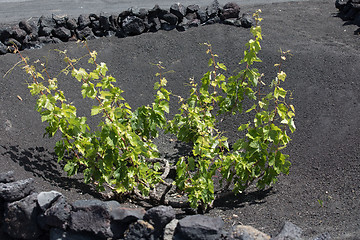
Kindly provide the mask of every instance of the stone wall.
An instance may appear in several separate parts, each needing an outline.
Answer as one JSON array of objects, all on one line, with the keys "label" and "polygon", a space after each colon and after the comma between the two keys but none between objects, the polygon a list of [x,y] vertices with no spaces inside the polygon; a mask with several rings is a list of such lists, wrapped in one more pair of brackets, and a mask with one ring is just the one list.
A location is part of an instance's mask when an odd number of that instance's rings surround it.
[{"label": "stone wall", "polygon": [[360,0],[336,0],[335,2],[335,6],[339,11],[339,17],[341,17],[344,21],[348,21],[348,22],[358,26],[360,27]]},{"label": "stone wall", "polygon": [[217,0],[215,0],[211,5],[203,7],[196,5],[185,6],[179,3],[173,5],[168,9],[163,9],[156,5],[151,9],[135,8],[131,8],[118,14],[108,14],[104,13],[96,14],[81,15],[77,18],[65,16],[42,16],[37,20],[31,19],[22,21],[16,26],[8,26],[0,28],[0,55],[13,51],[14,44],[20,50],[26,49],[39,48],[44,44],[82,40],[110,36],[124,37],[137,35],[148,32],[155,32],[161,30],[169,31],[175,29],[179,31],[184,31],[192,27],[197,27],[202,25],[219,23],[248,28],[253,25],[255,21],[251,14],[243,13],[241,15],[239,5],[235,3],[229,3],[221,7]]},{"label": "stone wall", "polygon": [[[45,192],[38,192],[34,189],[33,178],[15,181],[14,172],[10,171],[6,173],[0,173],[0,240],[7,240],[17,239],[36,240],[106,240],[119,239],[132,240],[145,239],[154,240],[158,239],[171,240],[180,240],[184,239],[197,240],[235,239],[252,240],[298,240],[302,239],[302,229],[290,222],[286,222],[278,235],[274,238],[250,226],[240,225],[234,226],[231,231],[224,231],[224,221],[219,217],[212,217],[204,215],[189,215],[177,220],[174,208],[167,206],[157,206],[146,210],[142,208],[128,208],[115,201],[85,200],[78,200],[71,205],[61,193],[55,191]],[[330,240],[329,234],[322,234],[313,240]]]}]

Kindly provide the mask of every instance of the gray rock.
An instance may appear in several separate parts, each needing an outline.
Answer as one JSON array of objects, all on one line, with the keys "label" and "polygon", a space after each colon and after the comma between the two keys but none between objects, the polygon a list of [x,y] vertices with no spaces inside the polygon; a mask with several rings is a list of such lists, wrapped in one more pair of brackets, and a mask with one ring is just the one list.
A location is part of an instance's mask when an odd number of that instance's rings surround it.
[{"label": "gray rock", "polygon": [[144,219],[143,218],[146,212],[144,209],[140,209],[122,208],[115,208],[117,209],[113,209],[110,213],[111,219],[115,221],[118,221],[125,224],[129,224],[138,220]]},{"label": "gray rock", "polygon": [[279,234],[270,240],[302,240],[303,238],[301,237],[303,230],[299,227],[292,223],[288,221],[286,221],[281,229]]},{"label": "gray rock", "polygon": [[195,215],[191,216],[188,216],[180,220],[176,229],[175,234],[175,239],[182,239],[203,240],[216,240],[221,238],[222,230],[224,224],[223,220],[219,217],[215,218],[203,215]]},{"label": "gray rock", "polygon": [[145,28],[145,24],[144,24],[143,20],[135,16],[127,16],[122,22],[122,28],[127,35],[138,35],[144,32]]},{"label": "gray rock", "polygon": [[144,8],[132,7],[127,10],[131,13],[129,14],[131,14],[142,19],[145,19],[148,14],[148,10]]},{"label": "gray rock", "polygon": [[38,32],[39,36],[50,36],[53,30],[53,28],[49,27],[40,27]]},{"label": "gray rock", "polygon": [[14,238],[18,239],[22,239],[37,240],[42,233],[42,232],[38,225],[36,220],[40,210],[37,204],[37,194],[35,193],[19,201],[14,202],[6,204],[5,208],[3,229],[8,235]]},{"label": "gray rock", "polygon": [[206,12],[209,17],[209,18],[213,18],[218,15],[218,14],[220,10],[220,6],[217,0],[214,0],[213,3],[206,8]]},{"label": "gray rock", "polygon": [[176,25],[178,22],[178,18],[175,14],[171,13],[167,13],[163,15],[161,19],[165,20],[165,21],[171,25]]},{"label": "gray rock", "polygon": [[201,23],[199,19],[188,20],[185,18],[184,18],[182,23],[178,24],[177,29],[179,31],[184,31],[192,27],[196,27],[200,26]]},{"label": "gray rock", "polygon": [[62,194],[56,191],[51,191],[49,192],[40,192],[37,197],[38,204],[40,208],[42,211],[46,211],[55,201],[57,201],[60,196],[64,196]]},{"label": "gray rock", "polygon": [[[0,43],[0,55],[3,55],[7,53],[7,49],[8,47],[1,42]],[[1,183],[0,185],[1,187]]]},{"label": "gray rock", "polygon": [[177,219],[173,219],[171,222],[166,225],[164,229],[164,233],[163,240],[173,240],[174,235],[176,227],[177,227],[178,221]]},{"label": "gray rock", "polygon": [[64,196],[59,196],[56,200],[52,205],[51,207],[46,210],[43,214],[39,215],[38,219],[37,219],[39,224],[43,229],[48,230],[48,229],[53,227],[61,229],[65,229],[68,225],[70,219],[70,215],[72,210],[72,206],[68,203],[67,202]]},{"label": "gray rock", "polygon": [[5,42],[9,37],[10,39],[11,33],[11,28],[7,27],[3,27],[1,28],[0,29],[0,41]]},{"label": "gray rock", "polygon": [[70,229],[75,232],[84,232],[95,235],[100,239],[105,238],[112,237],[113,235],[110,228],[110,215],[107,208],[106,204],[104,202],[97,200],[78,200],[73,205],[73,212],[71,212],[71,220]]},{"label": "gray rock", "polygon": [[53,40],[48,36],[40,36],[39,38],[39,42],[40,44],[44,44],[53,43]]},{"label": "gray rock", "polygon": [[268,235],[250,226],[242,225],[238,225],[232,228],[231,237],[232,239],[249,240],[269,240],[271,237]]},{"label": "gray rock", "polygon": [[199,9],[200,11],[200,9],[199,5],[195,4],[191,4],[193,5],[189,5],[186,10],[186,13],[196,13]]},{"label": "gray rock", "polygon": [[171,220],[175,219],[175,210],[170,206],[165,206],[161,205],[161,206],[154,207],[148,210],[145,214],[143,218],[147,221],[151,223],[155,228],[159,228],[163,229],[167,223],[168,224]]},{"label": "gray rock", "polygon": [[245,13],[244,13],[241,18],[240,20],[241,22],[241,26],[245,28],[249,28],[253,26],[255,26],[256,22],[254,18],[251,14]]},{"label": "gray rock", "polygon": [[87,40],[95,38],[95,37],[90,27],[86,26],[88,27],[82,28],[84,29],[79,29],[79,28],[75,30],[76,35],[79,40],[83,40],[87,39]]},{"label": "gray rock", "polygon": [[53,15],[52,17],[56,25],[56,27],[66,27],[68,18],[67,16],[63,16]]},{"label": "gray rock", "polygon": [[66,27],[70,30],[75,30],[78,26],[77,22],[75,18],[69,18],[66,23]]},{"label": "gray rock", "polygon": [[23,20],[19,22],[19,26],[22,30],[26,31],[27,35],[28,34],[32,33],[35,30],[34,27],[35,24],[30,24],[30,22],[25,20]]},{"label": "gray rock", "polygon": [[220,23],[221,20],[219,16],[215,16],[215,17],[209,19],[203,24],[208,25],[213,24]]},{"label": "gray rock", "polygon": [[98,239],[94,236],[89,235],[85,234],[81,233],[83,234],[68,232],[67,232],[63,230],[55,228],[51,228],[53,229],[50,229],[49,240],[96,240]]},{"label": "gray rock", "polygon": [[12,32],[12,37],[21,42],[21,40],[22,42],[27,34],[26,31],[22,30],[21,28],[16,26],[17,27],[13,27]]},{"label": "gray rock", "polygon": [[0,183],[0,198],[7,202],[10,202],[19,200],[29,195],[34,189],[34,179],[30,178],[29,179],[16,181],[17,182],[5,183]]},{"label": "gray rock", "polygon": [[54,37],[58,38],[63,41],[66,42],[71,38],[71,35],[72,37],[71,31],[64,27],[61,27],[53,29],[52,33]]},{"label": "gray rock", "polygon": [[149,17],[158,17],[160,18],[167,13],[168,13],[168,11],[164,9],[163,9],[156,4],[153,8],[154,9],[151,9],[148,11],[149,15]]},{"label": "gray rock", "polygon": [[200,19],[201,23],[205,23],[209,18],[207,14],[206,9],[202,8],[200,8],[197,12],[198,18]]},{"label": "gray rock", "polygon": [[109,212],[110,212],[115,209],[120,208],[122,206],[119,202],[114,200],[109,200],[111,201],[107,201],[103,202],[106,206]]},{"label": "gray rock", "polygon": [[99,18],[99,20],[100,28],[104,31],[109,31],[111,27],[110,16],[102,14],[101,14]]},{"label": "gray rock", "polygon": [[179,20],[179,22],[183,19],[187,12],[187,8],[183,5],[180,3],[176,3],[172,5],[171,5],[170,9],[170,13],[174,14],[175,15],[176,15]]},{"label": "gray rock", "polygon": [[137,222],[130,225],[129,230],[124,239],[125,240],[137,240],[141,239],[152,240],[159,239],[161,238],[156,238],[153,234],[155,230],[154,226],[147,222],[142,220],[138,220]]},{"label": "gray rock", "polygon": [[[5,173],[0,173],[0,183],[7,183],[14,182],[15,180],[14,171],[9,171]],[[0,47],[1,45],[3,43],[0,43]]]},{"label": "gray rock", "polygon": [[161,23],[159,18],[157,17],[153,17],[155,18],[149,18],[148,21],[149,25],[148,23],[149,26],[148,27],[149,31],[154,32],[155,32],[161,29]]},{"label": "gray rock", "polygon": [[336,0],[335,3],[335,7],[341,11],[345,6],[347,4],[347,0]]},{"label": "gray rock", "polygon": [[90,15],[86,15],[83,14],[79,15],[78,20],[78,27],[79,29],[83,29],[89,26],[90,26],[91,22],[89,16]]},{"label": "gray rock", "polygon": [[56,23],[54,19],[54,18],[46,16],[45,17],[44,15],[40,17],[38,23],[39,27],[42,28],[46,27],[50,28],[54,28],[56,27]]}]

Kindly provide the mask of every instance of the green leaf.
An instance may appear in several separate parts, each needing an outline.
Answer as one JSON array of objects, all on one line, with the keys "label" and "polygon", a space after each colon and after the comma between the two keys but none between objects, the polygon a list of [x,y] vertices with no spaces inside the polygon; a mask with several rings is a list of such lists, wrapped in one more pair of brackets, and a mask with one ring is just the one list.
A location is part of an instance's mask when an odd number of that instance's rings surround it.
[{"label": "green leaf", "polygon": [[91,116],[97,115],[98,114],[102,111],[102,107],[98,106],[93,106],[91,110]]},{"label": "green leaf", "polygon": [[217,65],[219,68],[225,71],[227,71],[227,68],[223,63],[219,63],[218,61]]},{"label": "green leaf", "polygon": [[240,128],[239,126],[238,131],[242,131],[248,128],[250,123],[246,123],[248,124],[244,124],[240,125]]},{"label": "green leaf", "polygon": [[246,113],[248,113],[255,109],[256,109],[257,105],[255,103],[251,108],[246,111]]}]

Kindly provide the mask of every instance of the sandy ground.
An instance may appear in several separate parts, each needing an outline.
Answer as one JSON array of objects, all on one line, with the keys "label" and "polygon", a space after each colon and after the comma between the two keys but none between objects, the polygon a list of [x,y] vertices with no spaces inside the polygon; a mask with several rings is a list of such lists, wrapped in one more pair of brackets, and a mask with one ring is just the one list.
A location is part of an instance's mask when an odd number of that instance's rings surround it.
[{"label": "sandy ground", "polygon": [[[317,0],[310,2],[279,3],[244,7],[243,11],[253,12],[257,8],[262,9],[264,39],[260,56],[263,62],[257,66],[265,75],[265,79],[272,79],[277,70],[272,66],[279,61],[279,49],[290,50],[293,55],[282,68],[289,75],[285,87],[293,91],[297,130],[292,137],[293,141],[287,149],[292,165],[289,176],[280,176],[279,182],[266,191],[251,191],[239,196],[219,200],[209,214],[221,216],[229,227],[234,224],[251,225],[268,234],[275,235],[284,221],[288,220],[304,229],[305,238],[313,237],[320,233],[329,232],[334,239],[359,239],[360,233],[360,174],[360,93],[360,37],[354,34],[358,27],[346,24],[337,16],[333,1]],[[192,29],[181,33],[175,31],[144,34],[140,36],[122,39],[112,37],[89,41],[90,48],[99,52],[98,59],[107,63],[110,71],[118,80],[118,86],[125,91],[124,96],[133,107],[149,103],[152,99],[156,68],[150,64],[162,61],[166,68],[176,72],[167,76],[169,89],[186,97],[188,89],[185,85],[190,77],[198,79],[208,70],[206,48],[199,43],[210,42],[214,50],[229,69],[236,70],[244,50],[244,45],[250,37],[249,30],[225,25],[212,25]],[[28,92],[25,82],[28,78],[18,67],[0,81],[0,171],[15,170],[18,179],[33,177],[39,190],[59,190],[71,201],[99,196],[77,178],[67,178],[53,156],[54,139],[42,138],[45,125],[41,123],[38,113],[34,110],[35,100]],[[39,50],[27,50],[22,53],[34,60],[38,58],[46,59],[49,71],[55,76],[61,69],[62,59],[54,49],[67,49],[71,55],[79,57],[85,54],[85,50],[74,43],[48,45]],[[61,84],[67,95],[78,107],[80,114],[88,114],[90,104],[83,101],[76,81],[64,77]],[[20,58],[15,55],[8,54],[0,57],[0,76],[4,75]],[[165,136],[160,141],[160,149],[169,155],[176,154],[176,150]],[[236,136],[237,122],[227,122],[223,127],[232,136]]]}]

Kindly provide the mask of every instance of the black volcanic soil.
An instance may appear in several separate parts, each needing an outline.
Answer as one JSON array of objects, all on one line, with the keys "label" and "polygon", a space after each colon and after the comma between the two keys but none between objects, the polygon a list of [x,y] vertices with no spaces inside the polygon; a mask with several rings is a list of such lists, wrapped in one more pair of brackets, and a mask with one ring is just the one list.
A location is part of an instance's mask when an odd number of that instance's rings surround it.
[{"label": "black volcanic soil", "polygon": [[[313,1],[249,6],[241,10],[251,12],[259,8],[263,9],[263,42],[260,56],[264,63],[256,65],[265,75],[265,79],[272,79],[277,72],[273,65],[279,61],[279,49],[290,50],[293,55],[282,67],[288,76],[285,88],[293,90],[293,103],[296,109],[296,120],[297,130],[292,136],[292,141],[287,149],[292,165],[289,176],[280,176],[278,183],[266,191],[249,191],[241,195],[218,200],[209,214],[223,217],[228,228],[235,224],[251,225],[272,236],[276,235],[284,221],[288,220],[304,229],[305,239],[328,231],[334,239],[360,239],[360,103],[360,37],[354,33],[358,27],[346,24],[338,17],[333,0],[317,0]],[[185,85],[191,76],[199,80],[207,70],[206,48],[199,43],[210,42],[223,63],[231,70],[237,69],[244,50],[244,45],[250,37],[249,29],[239,28],[219,24],[191,29],[185,32],[163,31],[122,39],[111,37],[89,41],[90,48],[99,52],[98,60],[106,62],[112,75],[117,78],[118,84],[125,92],[124,96],[133,107],[150,103],[154,94],[152,90],[157,70],[151,63],[162,61],[165,68],[176,72],[167,75],[169,90],[187,97],[188,89]],[[9,54],[0,56],[0,172],[14,170],[18,179],[33,177],[39,190],[56,190],[61,192],[71,201],[99,197],[92,189],[81,182],[80,177],[67,178],[52,152],[56,140],[42,137],[45,125],[41,123],[38,113],[34,110],[35,100],[29,93],[25,83],[28,78],[20,68],[16,68],[3,78],[4,74],[19,61],[19,56]],[[48,45],[38,50],[28,50],[21,52],[33,60],[39,58],[46,59],[49,70],[54,76],[63,68],[62,59],[54,49],[67,50],[71,56],[81,57],[87,52],[74,42],[54,45]],[[82,100],[77,81],[63,77],[58,77],[66,94],[78,107],[79,114],[87,113],[90,105]],[[176,155],[177,150],[167,136],[159,140],[161,151],[169,155]],[[236,122],[229,122],[224,127],[231,136],[236,136]]]}]

